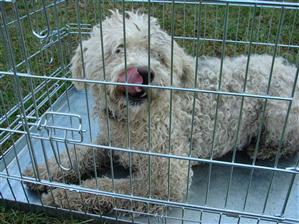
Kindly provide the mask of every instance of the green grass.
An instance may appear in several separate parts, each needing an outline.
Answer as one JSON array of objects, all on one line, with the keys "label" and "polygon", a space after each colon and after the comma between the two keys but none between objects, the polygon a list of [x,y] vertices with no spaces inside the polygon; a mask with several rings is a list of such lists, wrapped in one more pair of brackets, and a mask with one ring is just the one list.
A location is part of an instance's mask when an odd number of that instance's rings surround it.
[{"label": "green grass", "polygon": [[[266,42],[275,43],[281,13],[281,9],[237,7],[233,6],[226,8],[226,6],[203,5],[199,8],[192,5],[177,4],[174,8],[175,13],[172,14],[173,9],[171,4],[151,4],[151,14],[158,18],[162,28],[171,33],[172,19],[174,19],[174,36],[200,37],[204,39],[217,39],[222,40],[225,34],[228,40],[249,41],[251,35],[252,42]],[[35,75],[48,76],[60,66],[65,66],[69,63],[72,53],[78,42],[78,35],[74,34],[67,36],[50,47],[33,57],[25,63],[17,68],[17,72],[29,72]],[[38,13],[31,17],[31,25],[29,19],[22,20],[21,24],[24,36],[19,35],[19,28],[17,23],[12,24],[8,28],[13,48],[14,59],[17,64],[24,60],[27,55],[31,55],[40,50],[47,44],[58,39],[53,38],[46,41],[41,41],[32,34],[31,26],[37,31],[43,30],[46,26],[44,13]],[[95,24],[99,21],[100,4],[93,4],[101,1],[90,1],[86,4],[81,4],[78,12],[74,3],[68,1],[69,3],[47,9],[51,30],[64,27],[69,23],[77,23],[77,13],[79,13],[82,23]],[[15,79],[10,76],[5,76],[0,79],[0,116],[4,115],[10,108],[18,103],[18,98],[14,91],[19,89],[23,97],[31,93],[31,87],[36,88],[43,80],[19,78],[20,87],[16,88]],[[79,221],[58,219],[54,217],[49,217],[42,213],[27,213],[0,207],[0,223],[79,223]],[[299,14],[294,10],[285,10],[279,43],[299,45]],[[185,48],[189,54],[196,55],[195,49],[198,44],[198,55],[221,56],[222,42],[208,41],[201,40],[201,42],[180,40],[179,44]],[[226,56],[231,56],[248,53],[250,45],[241,43],[226,43],[224,50]],[[17,1],[16,7],[20,16],[26,15],[27,10],[33,11],[42,7],[41,1],[25,3],[25,1]],[[286,47],[278,47],[277,55],[283,56],[293,63],[298,63],[298,49]],[[60,91],[51,97],[43,96],[47,103],[36,111],[40,116],[71,83],[67,82],[58,82],[58,85],[63,85]],[[0,70],[5,71],[10,69],[9,63],[10,59],[3,40],[0,43]],[[275,47],[258,45],[252,45],[251,53],[273,53]],[[16,19],[15,9],[11,3],[4,4],[8,22]],[[148,13],[148,4],[135,4],[129,3],[125,5],[125,10],[138,9]],[[109,14],[108,9],[118,8],[122,10],[122,3],[113,4],[109,1],[104,1],[104,16]],[[20,135],[12,134],[0,148],[0,153],[8,148]],[[34,97],[39,98],[48,89],[56,83],[51,81]],[[0,126],[5,128],[13,121],[20,112],[18,111]],[[33,111],[31,98],[24,106],[28,111]],[[22,37],[25,41],[26,51],[22,51]],[[224,32],[226,15],[227,17],[227,33]],[[46,0],[47,4],[54,1]],[[49,63],[52,55],[54,60]]]},{"label": "green grass", "polygon": [[0,223],[3,224],[81,224],[92,223],[93,221],[94,220],[79,221],[81,220],[73,219],[74,218],[65,219],[61,217],[59,218],[52,216],[50,216],[44,213],[40,212],[39,213],[35,212],[26,212],[20,211],[16,209],[8,208],[5,207],[0,205]]}]

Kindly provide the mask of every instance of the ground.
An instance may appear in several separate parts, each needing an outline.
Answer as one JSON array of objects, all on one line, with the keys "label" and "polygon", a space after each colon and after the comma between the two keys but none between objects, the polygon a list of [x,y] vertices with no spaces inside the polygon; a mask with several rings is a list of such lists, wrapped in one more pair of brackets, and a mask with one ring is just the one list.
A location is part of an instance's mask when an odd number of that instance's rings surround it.
[{"label": "ground", "polygon": [[5,224],[83,224],[90,223],[94,220],[79,221],[81,220],[71,219],[66,219],[50,216],[44,213],[28,212],[24,212],[16,209],[8,208],[5,207],[0,205],[0,223]]}]

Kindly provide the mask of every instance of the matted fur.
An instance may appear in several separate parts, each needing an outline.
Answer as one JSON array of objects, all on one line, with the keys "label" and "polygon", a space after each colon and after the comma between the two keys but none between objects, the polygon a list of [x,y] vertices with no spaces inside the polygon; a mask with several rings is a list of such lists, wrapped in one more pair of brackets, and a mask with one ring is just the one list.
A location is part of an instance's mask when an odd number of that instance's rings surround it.
[{"label": "matted fur", "polygon": [[[127,111],[126,97],[118,91],[117,86],[111,85],[88,84],[92,91],[95,101],[95,113],[99,118],[102,132],[98,135],[97,144],[126,148],[141,150],[184,156],[193,156],[201,158],[218,158],[237,147],[237,149],[247,149],[252,153],[254,149],[254,140],[258,134],[260,119],[265,117],[257,157],[265,159],[276,155],[288,108],[288,102],[279,100],[268,100],[265,108],[263,107],[265,100],[260,98],[211,94],[164,90],[151,88],[146,91],[151,100],[146,99],[144,103],[136,105],[130,103]],[[217,90],[221,81],[220,91],[229,92],[245,92],[254,95],[266,95],[290,97],[296,73],[296,67],[278,56],[274,61],[270,55],[251,55],[248,66],[248,73],[246,78],[247,56],[225,57],[221,66],[221,59],[210,57],[198,57],[198,69],[195,73],[195,59],[189,56],[173,41],[173,66],[171,70],[171,37],[161,29],[155,18],[150,19],[150,66],[155,75],[151,84],[157,85]],[[178,201],[183,201],[186,192],[191,183],[192,175],[188,160],[171,159],[159,157],[132,154],[131,160],[127,152],[113,151],[114,162],[126,168],[131,164],[133,169],[132,186],[129,177],[114,180],[114,189],[112,179],[104,176],[93,179],[94,161],[101,176],[110,168],[110,158],[108,151],[96,148],[76,147],[79,164],[77,164],[74,155],[75,151],[70,152],[75,169],[69,172],[62,172],[54,161],[50,161],[50,178],[56,181],[64,180],[69,183],[78,183],[78,172],[87,179],[83,181],[82,186],[120,193],[148,197]],[[101,30],[99,25],[94,27],[90,37],[79,45],[72,60],[71,72],[74,78],[83,78],[95,80],[104,80],[117,82],[119,76],[125,69],[123,30],[123,16],[115,10],[102,24],[103,50],[101,42]],[[142,203],[132,203],[128,201],[73,192],[55,188],[52,192],[55,201],[50,193],[42,193],[42,199],[44,203],[72,209],[104,213],[112,211],[115,202],[119,208],[147,212],[157,212],[163,210],[161,206]],[[127,67],[148,65],[148,16],[137,12],[127,12],[125,23]],[[280,154],[291,154],[299,149],[299,116],[298,85],[288,119],[284,140]],[[43,191],[48,190],[44,185],[28,185],[31,189]],[[48,178],[45,167],[40,165],[41,178]],[[267,88],[273,62],[272,81],[267,95]],[[111,142],[108,141],[107,115],[109,120]],[[62,159],[64,166],[69,164],[68,157],[63,154]],[[127,120],[130,127],[130,141],[128,144]],[[76,82],[75,87],[83,88],[83,82]],[[217,124],[215,125],[217,100],[218,101]],[[32,176],[32,171],[27,169],[26,174]],[[238,123],[242,104],[241,122]],[[190,134],[193,120],[192,139]],[[219,75],[222,66],[222,80]],[[172,98],[172,104],[170,112],[170,98]],[[150,120],[148,116],[148,108],[150,108]],[[149,126],[151,132],[149,145]],[[195,87],[195,75],[198,75]],[[245,76],[247,84],[244,88]],[[104,108],[107,100],[108,108]],[[169,126],[171,117],[171,131]],[[84,58],[84,70],[82,63]]]}]

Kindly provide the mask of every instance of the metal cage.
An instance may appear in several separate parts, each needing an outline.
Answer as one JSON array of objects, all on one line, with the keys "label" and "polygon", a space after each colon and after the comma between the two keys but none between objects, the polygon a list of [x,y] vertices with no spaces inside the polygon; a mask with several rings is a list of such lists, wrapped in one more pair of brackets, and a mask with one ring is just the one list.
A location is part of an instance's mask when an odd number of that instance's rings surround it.
[{"label": "metal cage", "polygon": [[[67,144],[92,146],[99,151],[102,146],[93,143],[98,131],[97,123],[92,116],[93,99],[88,91],[76,91],[73,87],[70,71],[70,60],[77,45],[89,35],[93,25],[100,23],[109,13],[110,9],[128,10],[139,9],[157,18],[163,28],[190,54],[196,57],[203,55],[220,57],[261,53],[268,53],[274,57],[283,56],[295,65],[299,59],[299,3],[282,1],[228,0],[178,0],[174,1],[166,0],[97,1],[81,0],[73,1],[61,0],[1,0],[0,4],[1,30],[0,59],[0,200],[9,205],[18,205],[26,209],[41,209],[54,213],[59,212],[97,219],[133,223],[295,223],[299,223],[299,204],[298,157],[267,161],[251,160],[241,152],[229,154],[219,160],[213,159],[183,158],[188,160],[202,162],[201,166],[194,168],[194,179],[186,201],[178,202],[103,191],[46,179],[25,177],[22,173],[28,167],[35,167],[53,157],[59,163],[59,154],[65,149]],[[113,215],[90,214],[84,210],[80,211],[43,205],[38,194],[28,190],[25,183],[37,183],[51,187],[74,190],[79,193],[88,193],[127,200],[130,203],[136,201],[147,203],[157,203],[167,208],[173,208],[162,215],[144,213],[137,217],[138,212],[131,210],[125,211],[128,215],[118,215],[119,208],[115,205]],[[235,95],[245,98],[261,98],[265,100],[272,100],[273,96],[244,93]],[[112,150],[122,150],[133,155],[138,152],[129,148],[118,148],[111,145],[106,148]],[[145,151],[146,156],[163,156],[170,159],[170,154],[159,155]],[[231,94],[219,89],[209,94]],[[291,104],[293,97],[277,98]],[[109,85],[105,80],[99,80],[95,85]],[[184,91],[205,92],[197,89],[183,89]],[[170,91],[176,87],[168,86],[165,90]]]}]

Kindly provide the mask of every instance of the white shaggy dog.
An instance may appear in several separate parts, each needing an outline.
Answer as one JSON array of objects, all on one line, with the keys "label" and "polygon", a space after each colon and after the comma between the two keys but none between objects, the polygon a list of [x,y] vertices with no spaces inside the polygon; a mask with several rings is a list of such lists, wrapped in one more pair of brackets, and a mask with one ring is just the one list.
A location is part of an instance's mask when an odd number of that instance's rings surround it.
[{"label": "white shaggy dog", "polygon": [[[297,69],[282,58],[277,58],[267,55],[253,55],[249,58],[245,56],[222,59],[201,57],[195,67],[195,59],[187,55],[167,33],[161,30],[155,18],[150,19],[150,46],[148,46],[148,15],[128,11],[125,22],[126,40],[124,44],[123,25],[123,16],[116,11],[102,23],[102,36],[100,25],[94,27],[89,39],[82,42],[82,46],[78,47],[72,60],[71,72],[74,78],[83,78],[84,74],[86,79],[118,82],[123,83],[127,82],[138,86],[88,84],[92,90],[95,101],[95,113],[100,119],[101,132],[96,143],[98,144],[156,153],[150,157],[146,154],[130,154],[116,149],[111,156],[108,149],[77,147],[78,162],[72,152],[73,170],[63,172],[54,161],[50,162],[50,178],[56,181],[64,180],[70,183],[78,183],[78,172],[87,179],[82,182],[82,186],[107,191],[159,199],[168,199],[181,202],[191,182],[192,172],[187,157],[192,156],[202,158],[217,158],[234,149],[246,149],[253,153],[256,139],[259,139],[259,149],[255,152],[258,158],[267,158],[277,155],[291,154],[299,150],[299,103],[298,96],[299,90],[297,85],[284,134],[284,142],[279,144],[286,119],[289,103],[278,99],[280,97],[291,97]],[[107,213],[113,209],[114,203],[120,208],[151,212],[161,211],[161,206],[112,198],[59,189],[54,189],[51,193],[42,193],[42,199],[45,204],[54,204],[61,207],[94,212]],[[130,177],[113,180],[104,176],[92,177],[95,163],[99,174],[103,174],[110,169],[110,158],[127,169],[131,163],[133,175]],[[149,84],[153,86],[189,88],[209,91],[197,93],[159,88],[146,88]],[[27,185],[34,190],[47,191],[46,185]],[[39,167],[42,178],[49,178],[44,165]],[[175,155],[170,158],[158,156],[157,153]],[[70,162],[65,154],[62,159],[65,166]],[[220,90],[227,95],[217,95],[214,90]],[[269,99],[265,102],[264,95],[272,96],[276,99]],[[236,96],[235,93],[247,93],[246,97]],[[80,89],[84,83],[76,82],[75,86]],[[150,51],[150,68],[148,68],[148,55]],[[32,176],[32,171],[27,169],[26,174]],[[261,137],[257,136],[261,129]],[[271,73],[271,82],[268,81]]]}]

